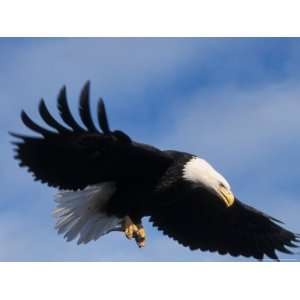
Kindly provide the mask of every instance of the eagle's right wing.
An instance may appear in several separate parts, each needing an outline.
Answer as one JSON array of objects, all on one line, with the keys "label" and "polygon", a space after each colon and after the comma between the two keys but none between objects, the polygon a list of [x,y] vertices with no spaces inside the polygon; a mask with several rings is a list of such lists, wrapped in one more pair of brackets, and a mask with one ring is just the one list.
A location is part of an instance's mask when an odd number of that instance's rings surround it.
[{"label": "eagle's right wing", "polygon": [[28,167],[29,171],[33,173],[35,178],[53,187],[75,190],[84,188],[88,185],[96,184],[103,181],[134,180],[156,176],[163,172],[170,162],[170,158],[161,151],[151,146],[135,143],[124,133],[120,131],[110,131],[103,102],[100,98],[98,106],[98,114],[99,124],[102,132],[98,131],[92,120],[89,105],[89,83],[87,83],[81,92],[79,114],[86,129],[79,125],[73,117],[68,106],[65,86],[60,92],[58,98],[58,109],[63,120],[67,126],[62,125],[52,117],[42,99],[39,106],[39,112],[42,118],[54,131],[43,128],[32,121],[24,111],[21,115],[22,121],[29,128],[42,136],[38,137],[31,137],[13,133],[12,135],[21,141],[14,142],[16,154],[15,158],[19,160],[21,166]]}]

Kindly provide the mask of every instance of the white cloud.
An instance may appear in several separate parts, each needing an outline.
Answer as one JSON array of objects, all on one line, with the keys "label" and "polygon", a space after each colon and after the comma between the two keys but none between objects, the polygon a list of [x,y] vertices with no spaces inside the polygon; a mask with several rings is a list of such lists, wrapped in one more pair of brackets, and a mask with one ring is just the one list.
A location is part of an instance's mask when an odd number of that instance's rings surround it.
[{"label": "white cloud", "polygon": [[[265,158],[274,151],[279,154],[281,150],[288,146],[296,148],[300,146],[298,142],[300,123],[300,93],[299,82],[288,81],[280,84],[270,84],[259,90],[230,86],[226,86],[216,91],[199,91],[195,93],[188,99],[182,99],[173,111],[170,124],[170,134],[159,143],[164,146],[171,145],[175,148],[181,148],[212,159],[222,166],[234,170],[251,166],[255,162]],[[288,156],[279,158],[284,159],[288,160]],[[184,100],[190,105],[184,105]]]}]

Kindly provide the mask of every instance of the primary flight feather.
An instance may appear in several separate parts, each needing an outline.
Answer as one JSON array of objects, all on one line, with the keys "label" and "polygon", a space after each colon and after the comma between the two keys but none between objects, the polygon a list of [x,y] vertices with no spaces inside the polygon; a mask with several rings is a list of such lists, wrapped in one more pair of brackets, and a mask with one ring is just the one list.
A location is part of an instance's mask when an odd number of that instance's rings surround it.
[{"label": "primary flight feather", "polygon": [[295,242],[299,242],[299,236],[279,225],[279,221],[239,201],[233,193],[227,180],[206,161],[192,154],[175,151],[163,151],[151,146],[133,141],[127,134],[119,130],[111,131],[108,121],[103,100],[99,99],[97,112],[99,128],[93,123],[89,103],[90,85],[88,81],[82,89],[79,101],[79,115],[83,125],[78,124],[68,107],[66,89],[62,88],[58,96],[57,107],[64,125],[51,116],[43,99],[39,103],[39,113],[44,122],[52,129],[47,129],[37,124],[22,110],[21,117],[24,124],[39,136],[28,136],[12,133],[18,141],[14,142],[16,154],[15,158],[34,175],[35,179],[59,189],[56,199],[57,205],[54,214],[57,219],[56,227],[59,233],[63,233],[68,241],[76,239],[78,243],[87,243],[113,231],[123,231],[128,239],[134,238],[140,247],[145,245],[146,235],[142,223],[142,218],[148,216],[155,227],[184,246],[194,250],[210,251],[237,256],[253,257],[260,260],[265,256],[278,260],[276,250],[285,253],[293,253],[286,247],[296,247]]}]

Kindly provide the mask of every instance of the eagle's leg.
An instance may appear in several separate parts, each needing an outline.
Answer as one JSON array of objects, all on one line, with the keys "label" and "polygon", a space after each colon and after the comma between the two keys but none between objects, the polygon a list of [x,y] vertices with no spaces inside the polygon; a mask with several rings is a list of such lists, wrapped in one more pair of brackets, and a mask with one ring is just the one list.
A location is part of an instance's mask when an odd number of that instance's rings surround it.
[{"label": "eagle's leg", "polygon": [[125,216],[124,220],[123,221],[123,230],[127,238],[130,239],[134,238],[137,244],[140,248],[145,246],[145,240],[146,238],[145,231],[141,223],[139,224],[135,224],[129,216]]}]

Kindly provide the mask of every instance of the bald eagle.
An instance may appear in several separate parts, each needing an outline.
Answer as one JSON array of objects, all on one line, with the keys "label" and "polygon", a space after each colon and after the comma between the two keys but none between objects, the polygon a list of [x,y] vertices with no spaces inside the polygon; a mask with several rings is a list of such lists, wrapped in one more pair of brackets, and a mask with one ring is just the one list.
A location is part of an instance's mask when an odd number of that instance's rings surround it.
[{"label": "bald eagle", "polygon": [[23,110],[20,116],[24,124],[39,136],[32,136],[10,133],[18,139],[14,141],[16,154],[15,158],[34,175],[35,179],[58,189],[54,213],[58,233],[63,233],[67,241],[77,240],[78,244],[91,242],[112,231],[121,231],[129,239],[133,239],[139,247],[145,246],[146,234],[142,224],[142,218],[148,216],[153,225],[166,235],[192,250],[217,252],[222,255],[253,257],[261,261],[266,256],[278,261],[276,250],[286,253],[293,253],[286,247],[296,247],[300,236],[279,226],[280,221],[239,201],[233,193],[227,180],[205,160],[192,154],[176,151],[163,151],[152,146],[134,141],[123,131],[110,129],[103,100],[98,101],[98,119],[101,132],[93,122],[90,111],[89,98],[90,85],[87,81],[81,92],[79,102],[79,114],[83,125],[79,124],[72,115],[67,102],[66,87],[61,88],[58,96],[57,107],[64,124],[59,123],[49,112],[43,99],[39,102],[39,113],[42,119],[51,128],[47,129],[33,122]]}]

